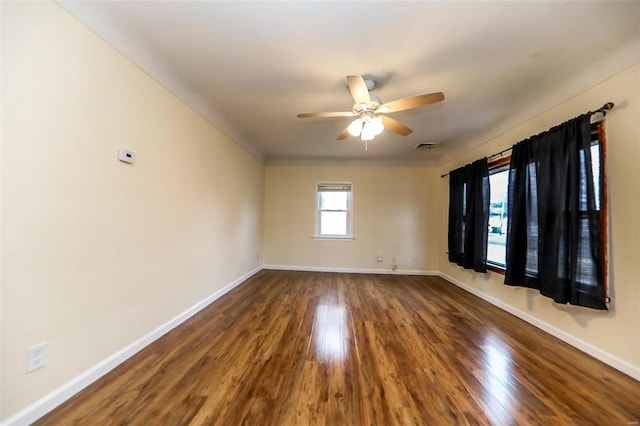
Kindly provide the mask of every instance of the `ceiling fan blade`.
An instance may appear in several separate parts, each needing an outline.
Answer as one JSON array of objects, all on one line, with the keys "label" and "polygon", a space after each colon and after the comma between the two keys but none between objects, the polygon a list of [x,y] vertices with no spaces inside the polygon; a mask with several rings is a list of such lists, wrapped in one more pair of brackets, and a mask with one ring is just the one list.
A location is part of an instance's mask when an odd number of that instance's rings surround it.
[{"label": "ceiling fan blade", "polygon": [[318,118],[341,117],[352,117],[358,115],[352,112],[319,112],[317,113],[306,113],[298,114],[297,117],[300,118],[307,118],[314,117]]},{"label": "ceiling fan blade", "polygon": [[347,77],[349,89],[354,100],[356,104],[360,105],[362,104],[369,105],[371,102],[371,100],[367,86],[362,76],[358,75],[349,75]]},{"label": "ceiling fan blade", "polygon": [[350,134],[348,131],[348,128],[345,128],[339,135],[337,138],[337,140],[343,140],[347,138]]},{"label": "ceiling fan blade", "polygon": [[442,101],[444,100],[444,94],[440,92],[433,93],[415,96],[401,99],[393,101],[380,105],[377,110],[378,112],[389,113],[410,109]]},{"label": "ceiling fan blade", "polygon": [[403,136],[407,136],[414,131],[398,121],[387,116],[382,116],[383,120],[383,125],[385,129],[394,132]]}]

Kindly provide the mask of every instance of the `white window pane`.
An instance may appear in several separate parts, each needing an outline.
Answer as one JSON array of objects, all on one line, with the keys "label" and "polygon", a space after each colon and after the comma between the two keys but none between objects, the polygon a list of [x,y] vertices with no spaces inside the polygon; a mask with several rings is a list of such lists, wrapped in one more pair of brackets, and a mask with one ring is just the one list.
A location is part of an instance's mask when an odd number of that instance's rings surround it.
[{"label": "white window pane", "polygon": [[349,192],[320,192],[320,210],[347,210],[347,201]]},{"label": "white window pane", "polygon": [[489,176],[491,192],[488,236],[487,259],[488,262],[502,266],[506,266],[506,243],[507,221],[507,208],[508,180],[509,174],[508,169],[493,173]]},{"label": "white window pane", "polygon": [[347,235],[347,212],[328,212],[324,211],[320,213],[320,235]]},{"label": "white window pane", "polygon": [[600,144],[596,144],[591,146],[592,172],[593,176],[593,180],[595,188],[595,197],[596,209],[600,211],[600,191],[601,187],[600,180]]}]

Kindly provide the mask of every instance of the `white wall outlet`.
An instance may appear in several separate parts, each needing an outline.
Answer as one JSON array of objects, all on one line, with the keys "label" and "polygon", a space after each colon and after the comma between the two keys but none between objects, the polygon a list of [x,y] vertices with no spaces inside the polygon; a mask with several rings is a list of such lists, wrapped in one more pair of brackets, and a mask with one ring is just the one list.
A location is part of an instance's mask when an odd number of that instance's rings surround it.
[{"label": "white wall outlet", "polygon": [[383,262],[384,260],[384,256],[381,254],[377,256],[377,262]]},{"label": "white wall outlet", "polygon": [[46,356],[45,352],[47,343],[43,342],[41,343],[27,348],[27,373],[30,373],[45,366],[46,362]]},{"label": "white wall outlet", "polygon": [[415,263],[413,264],[417,263],[417,256],[413,255],[415,256],[411,256],[410,259],[410,263]]},{"label": "white wall outlet", "polygon": [[392,257],[392,263],[395,265],[397,263],[397,259],[394,255],[394,257]]}]

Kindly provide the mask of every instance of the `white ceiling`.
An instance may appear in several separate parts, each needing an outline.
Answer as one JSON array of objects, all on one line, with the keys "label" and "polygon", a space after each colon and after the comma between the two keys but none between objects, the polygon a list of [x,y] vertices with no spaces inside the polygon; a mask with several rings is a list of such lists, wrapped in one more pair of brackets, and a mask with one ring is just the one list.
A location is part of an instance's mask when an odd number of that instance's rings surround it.
[{"label": "white ceiling", "polygon": [[[62,6],[239,144],[270,164],[304,163],[436,165],[519,124],[580,93],[612,75],[640,61],[640,2],[597,1],[593,2],[434,2],[374,1],[323,2],[115,1],[74,2],[59,0]],[[361,74],[379,82],[374,92],[385,102],[409,96],[439,91],[445,93],[445,102],[391,115],[415,131],[406,138],[386,131],[376,138],[365,152],[363,142],[355,138],[337,142],[336,137],[350,122],[349,118],[297,119],[297,112],[350,111],[352,101],[346,85],[347,74]],[[440,144],[432,150],[414,150],[415,145],[426,141]]]}]

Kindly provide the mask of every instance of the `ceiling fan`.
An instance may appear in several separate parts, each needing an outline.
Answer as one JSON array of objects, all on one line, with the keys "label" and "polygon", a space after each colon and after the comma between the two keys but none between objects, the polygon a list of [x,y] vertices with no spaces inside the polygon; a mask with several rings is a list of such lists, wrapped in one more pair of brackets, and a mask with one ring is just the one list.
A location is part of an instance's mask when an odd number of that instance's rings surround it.
[{"label": "ceiling fan", "polygon": [[365,142],[373,139],[385,129],[404,136],[411,134],[413,130],[385,114],[416,108],[421,106],[439,102],[444,100],[444,93],[438,92],[414,96],[389,102],[383,104],[377,96],[369,94],[371,89],[375,88],[375,80],[366,80],[360,75],[348,75],[347,80],[349,89],[354,101],[351,112],[322,112],[297,114],[298,118],[358,117],[338,135],[337,140],[344,140],[350,135],[361,138]]}]

